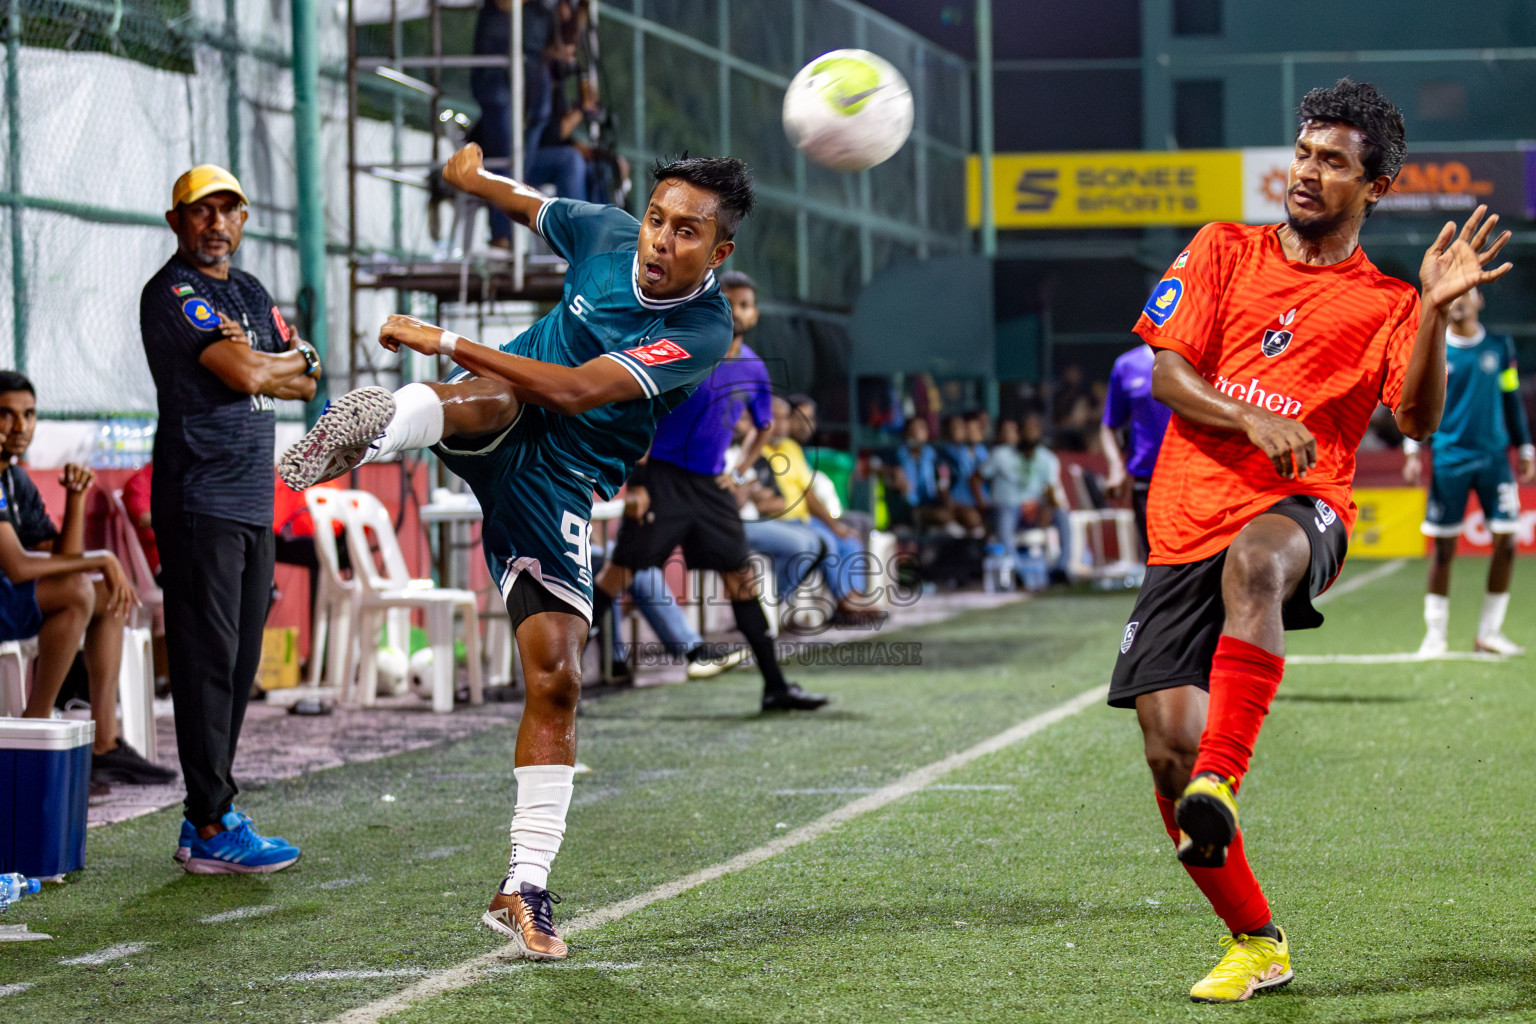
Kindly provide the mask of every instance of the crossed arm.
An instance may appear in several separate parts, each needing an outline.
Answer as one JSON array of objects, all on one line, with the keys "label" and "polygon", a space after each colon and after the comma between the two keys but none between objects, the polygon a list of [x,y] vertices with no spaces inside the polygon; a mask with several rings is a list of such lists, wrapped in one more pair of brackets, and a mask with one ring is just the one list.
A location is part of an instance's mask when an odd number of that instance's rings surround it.
[{"label": "crossed arm", "polygon": [[320,371],[317,365],[312,376],[303,350],[309,345],[294,335],[288,350],[281,353],[264,352],[253,348],[241,325],[220,312],[220,339],[203,350],[198,361],[233,390],[247,394],[308,401],[315,396]]}]

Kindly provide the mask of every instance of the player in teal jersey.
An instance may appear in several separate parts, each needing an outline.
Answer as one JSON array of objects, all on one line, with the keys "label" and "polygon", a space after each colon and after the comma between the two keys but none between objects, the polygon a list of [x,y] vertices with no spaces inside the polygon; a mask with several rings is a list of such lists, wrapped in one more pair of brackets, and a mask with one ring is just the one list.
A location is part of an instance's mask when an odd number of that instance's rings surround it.
[{"label": "player in teal jersey", "polygon": [[433,447],[447,466],[468,482],[485,510],[481,544],[508,607],[524,671],[526,698],[516,744],[516,794],[509,869],[481,921],[511,939],[519,955],[536,960],[562,960],[569,952],[553,926],[547,875],[564,835],[575,764],[575,716],[592,607],[589,518],[593,493],[611,499],[651,443],[657,420],[683,401],[716,367],[733,341],[732,315],[713,274],[734,249],[733,235],[753,204],[753,189],[746,165],[732,158],[689,158],[653,168],[654,190],[640,222],[618,208],[546,197],[535,189],[485,171],[478,145],[456,152],[442,172],[445,180],[538,232],[569,264],[561,303],[521,335],[499,348],[480,345],[409,316],[390,316],[379,337],[383,347],[446,356],[461,367],[445,383],[408,385],[394,393],[370,387],[341,396],[279,461],[279,473],[296,490],[345,473],[363,461],[408,448]]},{"label": "player in teal jersey", "polygon": [[[1518,487],[1508,459],[1508,447],[1517,446],[1521,482],[1536,481],[1536,453],[1520,395],[1513,340],[1507,336],[1488,334],[1478,319],[1484,303],[1479,289],[1473,289],[1451,303],[1446,341],[1447,389],[1444,416],[1432,440],[1432,477],[1423,532],[1434,540],[1425,605],[1426,635],[1419,652],[1424,657],[1442,656],[1448,649],[1448,587],[1469,494],[1476,492],[1494,542],[1484,604],[1475,642],[1476,650],[1503,655],[1520,655],[1524,650],[1503,635],[1520,513]],[[1404,479],[1417,486],[1422,472],[1418,444],[1405,439]]]}]

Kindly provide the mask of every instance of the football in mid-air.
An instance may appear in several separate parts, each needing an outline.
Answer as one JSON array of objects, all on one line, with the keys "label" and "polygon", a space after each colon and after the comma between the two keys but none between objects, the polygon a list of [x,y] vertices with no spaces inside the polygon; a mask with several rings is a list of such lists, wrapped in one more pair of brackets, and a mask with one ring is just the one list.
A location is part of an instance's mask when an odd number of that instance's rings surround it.
[{"label": "football in mid-air", "polygon": [[815,162],[838,171],[857,171],[877,165],[893,156],[908,139],[914,120],[914,103],[908,83],[896,68],[878,55],[860,49],[840,49],[821,55],[799,71],[789,85],[784,98],[782,120],[788,140]]}]

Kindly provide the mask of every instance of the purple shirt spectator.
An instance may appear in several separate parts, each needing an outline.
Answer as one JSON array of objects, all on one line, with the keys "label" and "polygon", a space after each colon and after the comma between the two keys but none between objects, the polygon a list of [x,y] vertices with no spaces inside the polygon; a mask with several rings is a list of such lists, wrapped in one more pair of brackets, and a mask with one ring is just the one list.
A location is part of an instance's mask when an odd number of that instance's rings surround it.
[{"label": "purple shirt spectator", "polygon": [[1171,414],[1170,408],[1152,398],[1152,375],[1155,353],[1149,345],[1143,344],[1119,357],[1115,362],[1110,379],[1102,423],[1115,431],[1129,424],[1126,457],[1126,473],[1133,478],[1146,480],[1151,477]]},{"label": "purple shirt spectator", "polygon": [[766,365],[744,342],[737,357],[724,359],[707,379],[682,403],[659,421],[649,456],[696,474],[717,476],[725,470],[725,453],[732,443],[734,428],[744,408],[749,408],[758,431],[765,431],[772,423],[771,385]]}]

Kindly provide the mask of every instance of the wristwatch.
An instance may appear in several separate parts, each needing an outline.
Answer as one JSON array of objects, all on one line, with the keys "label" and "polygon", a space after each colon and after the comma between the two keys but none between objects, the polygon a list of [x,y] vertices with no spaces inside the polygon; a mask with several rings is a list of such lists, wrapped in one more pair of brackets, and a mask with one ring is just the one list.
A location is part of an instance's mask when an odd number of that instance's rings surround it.
[{"label": "wristwatch", "polygon": [[296,348],[304,358],[306,365],[305,374],[312,377],[317,376],[321,365],[318,353],[313,346],[307,343],[301,342]]},{"label": "wristwatch", "polygon": [[733,483],[739,486],[744,485],[753,479],[753,475],[749,472],[733,469],[730,474]]}]

